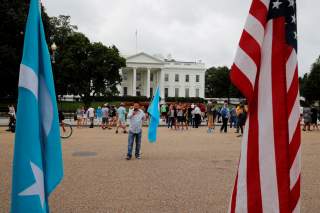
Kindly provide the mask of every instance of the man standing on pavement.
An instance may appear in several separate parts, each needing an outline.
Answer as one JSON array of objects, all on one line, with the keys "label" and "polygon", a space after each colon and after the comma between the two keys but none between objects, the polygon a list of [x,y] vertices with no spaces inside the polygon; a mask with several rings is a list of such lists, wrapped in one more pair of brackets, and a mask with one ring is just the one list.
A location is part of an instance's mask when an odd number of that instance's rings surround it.
[{"label": "man standing on pavement", "polygon": [[210,133],[213,131],[214,114],[214,106],[212,102],[210,101],[208,101],[207,107],[206,111],[207,111],[208,124],[208,128],[207,132]]},{"label": "man standing on pavement", "polygon": [[223,132],[227,133],[228,119],[229,121],[230,113],[228,107],[228,106],[227,102],[225,102],[223,107],[221,108],[220,112],[222,119],[222,125],[220,131],[220,132],[225,131]]},{"label": "man standing on pavement", "polygon": [[102,112],[102,123],[101,127],[102,129],[106,129],[108,124],[109,112],[109,108],[107,106],[109,105],[105,104],[104,104],[101,110]]},{"label": "man standing on pavement", "polygon": [[93,107],[89,107],[87,111],[87,115],[88,113],[87,117],[89,117],[90,123],[90,127],[88,128],[93,128],[94,124],[95,111]]},{"label": "man standing on pavement", "polygon": [[145,119],[145,113],[140,108],[140,107],[139,103],[135,102],[133,106],[129,110],[128,116],[129,122],[129,126],[128,143],[128,147],[127,160],[130,160],[132,156],[132,152],[134,140],[135,140],[136,144],[135,152],[135,156],[137,159],[141,159],[140,150],[141,146],[142,130],[142,126],[143,122]]},{"label": "man standing on pavement", "polygon": [[123,129],[123,133],[127,133],[126,128],[126,118],[125,120],[126,112],[126,108],[124,107],[124,103],[121,103],[119,108],[117,109],[118,125],[117,123],[116,133],[117,135],[119,127]]}]

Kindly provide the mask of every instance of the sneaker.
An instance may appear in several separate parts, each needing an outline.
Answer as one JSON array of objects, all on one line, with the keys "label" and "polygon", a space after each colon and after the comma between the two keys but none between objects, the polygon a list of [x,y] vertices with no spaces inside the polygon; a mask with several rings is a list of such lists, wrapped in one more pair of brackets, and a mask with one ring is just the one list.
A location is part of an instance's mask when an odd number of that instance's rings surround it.
[{"label": "sneaker", "polygon": [[118,134],[118,130],[117,129],[115,133]]},{"label": "sneaker", "polygon": [[126,134],[129,132],[125,131],[122,133]]},{"label": "sneaker", "polygon": [[126,159],[127,160],[131,160],[131,156],[127,156]]},{"label": "sneaker", "polygon": [[237,137],[242,137],[242,134],[238,134],[240,135],[237,135]]},{"label": "sneaker", "polygon": [[141,156],[139,155],[135,157],[137,158],[135,159],[141,159]]}]

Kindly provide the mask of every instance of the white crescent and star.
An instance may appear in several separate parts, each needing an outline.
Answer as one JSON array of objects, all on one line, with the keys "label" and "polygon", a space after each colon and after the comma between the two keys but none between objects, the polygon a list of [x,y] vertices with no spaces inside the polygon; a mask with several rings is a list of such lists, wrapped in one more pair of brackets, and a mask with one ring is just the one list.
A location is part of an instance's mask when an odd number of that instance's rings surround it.
[{"label": "white crescent and star", "polygon": [[31,168],[35,179],[35,183],[30,186],[18,194],[20,196],[38,196],[41,204],[42,210],[44,207],[45,201],[44,184],[44,180],[43,171],[35,164],[31,161],[30,162]]}]

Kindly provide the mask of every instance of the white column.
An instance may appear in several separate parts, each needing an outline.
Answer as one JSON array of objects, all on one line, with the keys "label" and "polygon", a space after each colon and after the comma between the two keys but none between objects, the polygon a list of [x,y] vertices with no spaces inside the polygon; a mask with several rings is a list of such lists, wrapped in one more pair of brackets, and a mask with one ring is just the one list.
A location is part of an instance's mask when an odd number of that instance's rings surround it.
[{"label": "white column", "polygon": [[148,97],[149,99],[150,95],[152,96],[153,94],[150,94],[150,68],[147,68],[147,79],[146,83],[147,83],[146,93],[146,97]]},{"label": "white column", "polygon": [[133,79],[132,84],[132,96],[136,96],[136,69],[138,69],[134,67],[133,70],[133,77],[132,81]]},{"label": "white column", "polygon": [[164,73],[162,69],[160,69],[160,78],[158,79],[158,83],[160,91],[160,95],[163,99],[165,97],[164,90]]},{"label": "white column", "polygon": [[[122,97],[123,93],[123,89],[121,85],[122,82],[119,82],[121,83],[116,86],[119,92],[119,96],[120,94]],[[119,72],[119,73],[122,78],[122,70],[120,67]]]}]

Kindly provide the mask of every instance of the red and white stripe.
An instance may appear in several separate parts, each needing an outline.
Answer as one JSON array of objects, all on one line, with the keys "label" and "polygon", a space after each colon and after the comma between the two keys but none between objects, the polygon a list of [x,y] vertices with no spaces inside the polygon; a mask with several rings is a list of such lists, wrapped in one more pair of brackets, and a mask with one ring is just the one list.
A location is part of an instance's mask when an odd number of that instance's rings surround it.
[{"label": "red and white stripe", "polygon": [[300,160],[301,156],[300,139],[299,105],[297,57],[295,50],[286,44],[285,37],[285,18],[270,19],[267,23],[269,0],[253,0],[232,68],[231,77],[232,82],[238,87],[248,100],[249,108],[248,117],[242,141],[241,155],[236,179],[229,209],[229,213],[240,212],[270,212],[275,213],[300,212],[300,179],[301,167]]}]

